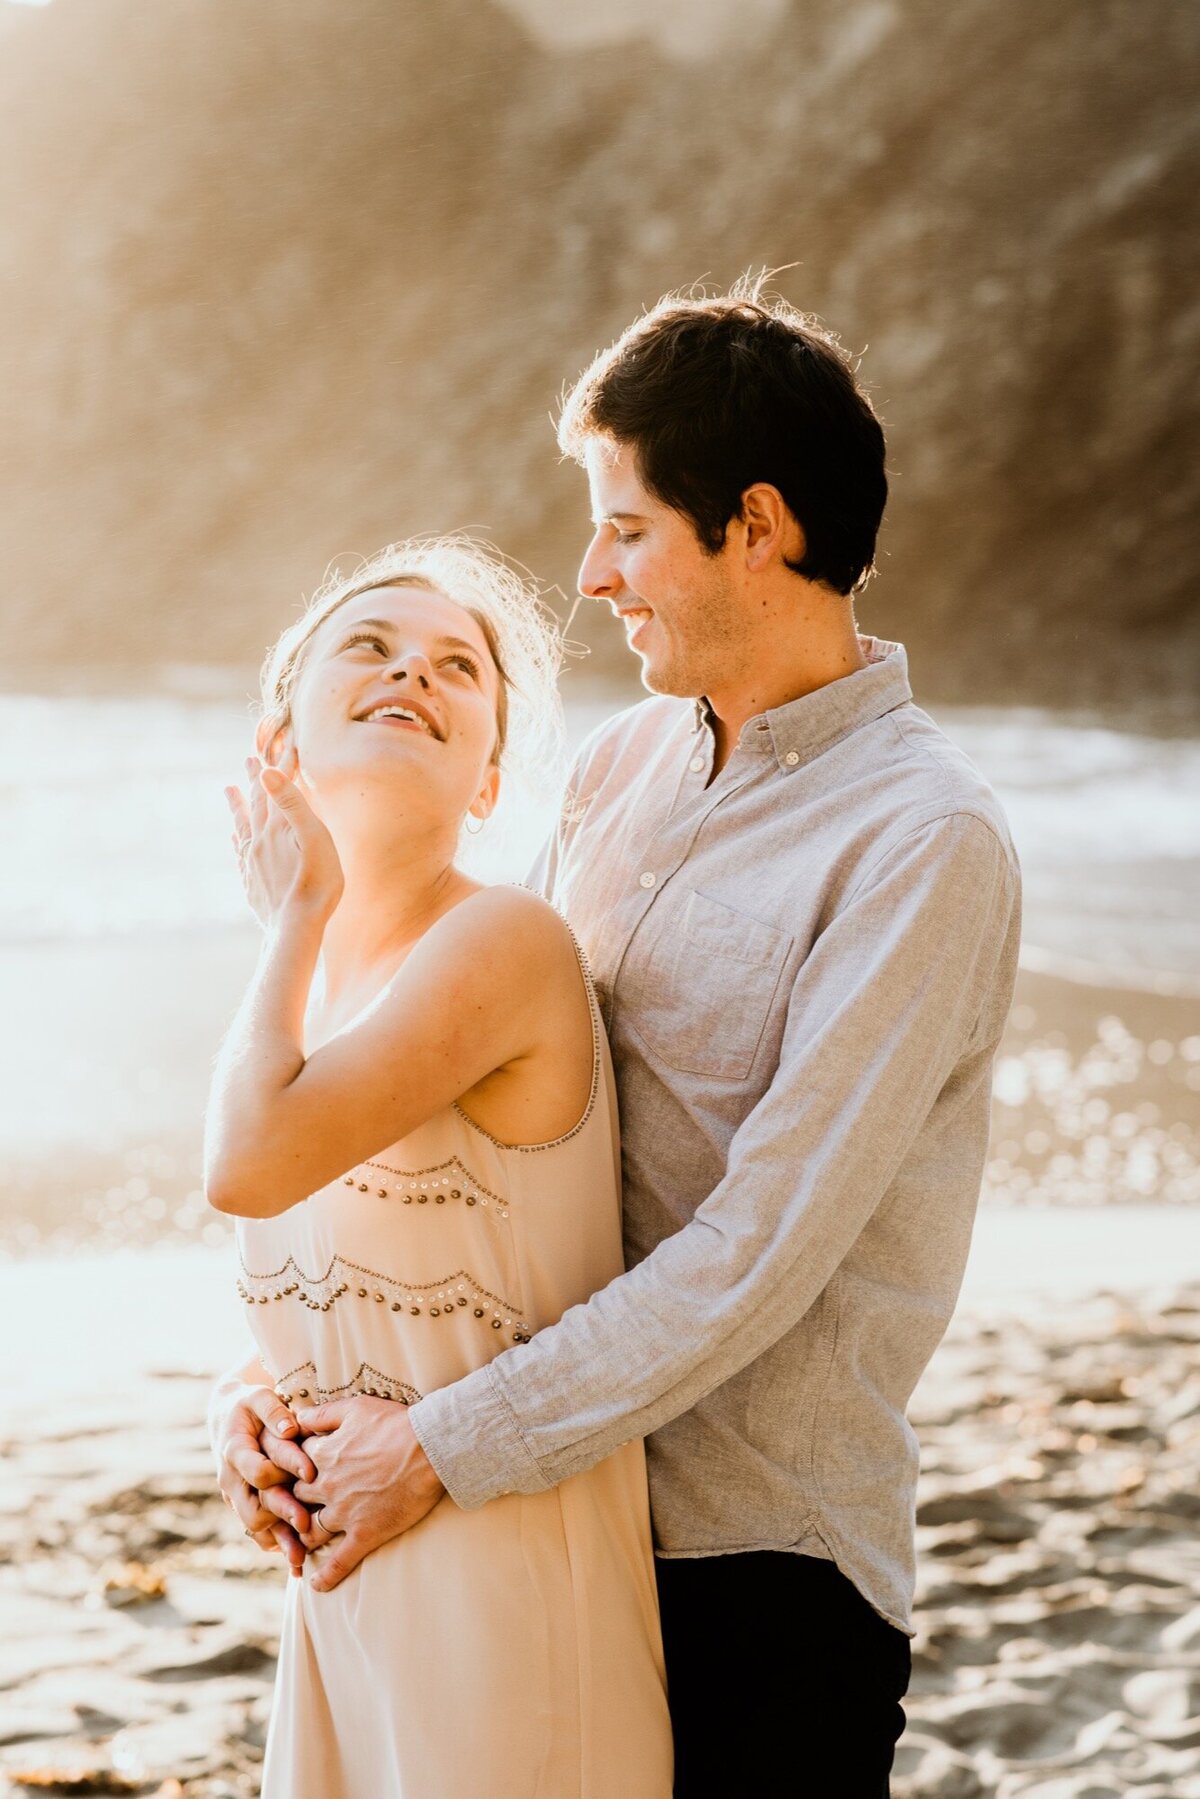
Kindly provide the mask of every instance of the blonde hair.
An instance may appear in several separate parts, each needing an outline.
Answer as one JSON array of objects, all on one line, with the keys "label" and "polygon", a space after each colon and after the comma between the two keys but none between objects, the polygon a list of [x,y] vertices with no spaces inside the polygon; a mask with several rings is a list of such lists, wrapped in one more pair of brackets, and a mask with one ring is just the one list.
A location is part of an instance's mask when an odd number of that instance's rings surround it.
[{"label": "blonde hair", "polygon": [[437,592],[467,612],[481,628],[500,676],[494,761],[539,787],[557,778],[562,757],[562,709],[557,684],[563,651],[562,635],[556,619],[532,579],[502,559],[493,547],[460,534],[410,538],[387,546],[363,560],[349,577],[334,569],[267,653],[261,675],[262,706],[257,739],[264,746],[291,721],[292,701],[309,646],[322,624],[350,600],[373,588],[411,584]]}]

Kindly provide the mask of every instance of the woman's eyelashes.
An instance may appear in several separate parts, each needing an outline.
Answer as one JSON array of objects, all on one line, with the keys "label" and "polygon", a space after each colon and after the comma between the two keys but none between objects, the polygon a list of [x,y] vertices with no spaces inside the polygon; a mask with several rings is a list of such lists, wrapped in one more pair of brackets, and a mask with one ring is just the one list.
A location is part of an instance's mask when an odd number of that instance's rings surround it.
[{"label": "woman's eyelashes", "polygon": [[[385,656],[390,655],[389,646],[374,633],[360,633],[348,637],[341,646],[343,652],[359,646],[366,646]],[[480,677],[480,666],[476,660],[464,652],[456,652],[443,659],[442,666],[457,666],[463,669],[476,682]]]}]

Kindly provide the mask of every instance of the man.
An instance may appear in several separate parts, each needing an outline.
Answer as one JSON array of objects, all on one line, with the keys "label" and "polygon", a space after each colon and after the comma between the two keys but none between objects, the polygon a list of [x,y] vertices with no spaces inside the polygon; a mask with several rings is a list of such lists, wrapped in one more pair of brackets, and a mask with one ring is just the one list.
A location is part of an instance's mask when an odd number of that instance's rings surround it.
[{"label": "man", "polygon": [[415,1522],[446,1493],[463,1507],[552,1485],[645,1434],[680,1799],[761,1791],[849,1799],[886,1794],[908,1678],[916,1447],[904,1408],[949,1319],[963,1271],[986,1146],[990,1068],[1010,1002],[1018,947],[1018,872],[1004,821],[990,789],[912,701],[901,648],[857,635],[852,596],[870,574],[886,492],[883,433],[842,348],[812,321],[747,285],[722,298],[666,299],[597,358],[565,402],[559,441],[587,468],[595,527],[579,586],[621,616],[651,697],[597,731],[578,757],[559,827],[536,881],[576,928],[596,972],[622,1103],[627,1273],[555,1325],[409,1410],[357,1399],[298,1414],[306,1448],[255,1434],[282,1411],[274,1396],[229,1385],[218,1429],[243,1522],[260,1531],[322,1502],[348,1527],[313,1582],[333,1586],[374,1547]]}]

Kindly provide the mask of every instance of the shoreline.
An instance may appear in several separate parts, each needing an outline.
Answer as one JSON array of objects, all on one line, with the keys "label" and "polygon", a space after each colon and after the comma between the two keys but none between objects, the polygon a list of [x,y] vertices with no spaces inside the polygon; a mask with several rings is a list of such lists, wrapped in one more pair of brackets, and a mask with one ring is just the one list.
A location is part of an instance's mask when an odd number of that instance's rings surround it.
[{"label": "shoreline", "polygon": [[[0,1053],[0,1079],[8,1101],[0,1131],[0,1251],[18,1255],[93,1245],[113,1248],[156,1241],[220,1243],[229,1226],[208,1210],[201,1191],[200,1134],[210,1064],[258,952],[254,927],[231,926],[17,948],[0,945],[0,984],[9,996],[8,1027]],[[1128,1203],[1200,1203],[1200,1003],[1175,994],[1082,982],[1022,967],[1007,1031],[997,1058],[991,1153],[983,1203],[1094,1203],[1106,1196]]]}]

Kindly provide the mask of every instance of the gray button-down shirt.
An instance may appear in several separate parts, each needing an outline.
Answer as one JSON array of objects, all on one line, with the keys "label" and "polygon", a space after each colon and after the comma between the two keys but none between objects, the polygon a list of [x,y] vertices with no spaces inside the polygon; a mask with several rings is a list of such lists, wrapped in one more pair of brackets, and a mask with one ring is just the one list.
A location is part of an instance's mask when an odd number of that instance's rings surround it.
[{"label": "gray button-down shirt", "polygon": [[832,1558],[885,1618],[910,1630],[917,1447],[904,1408],[950,1318],[965,1263],[986,1148],[991,1064],[1011,1000],[1019,932],[1019,869],[997,800],[971,764],[912,702],[902,648],[864,638],[868,667],[750,721],[711,785],[714,743],[703,706],[655,697],[610,721],[583,747],[537,881],[572,924],[592,962],[610,1034],[621,1109],[627,1273],[550,1328],[412,1408],[414,1429],[455,1501],[470,1508],[506,1491],[536,1491],[588,1467],[629,1437],[646,1435],[656,1547],[663,1555],[696,1556],[764,1548]]}]

